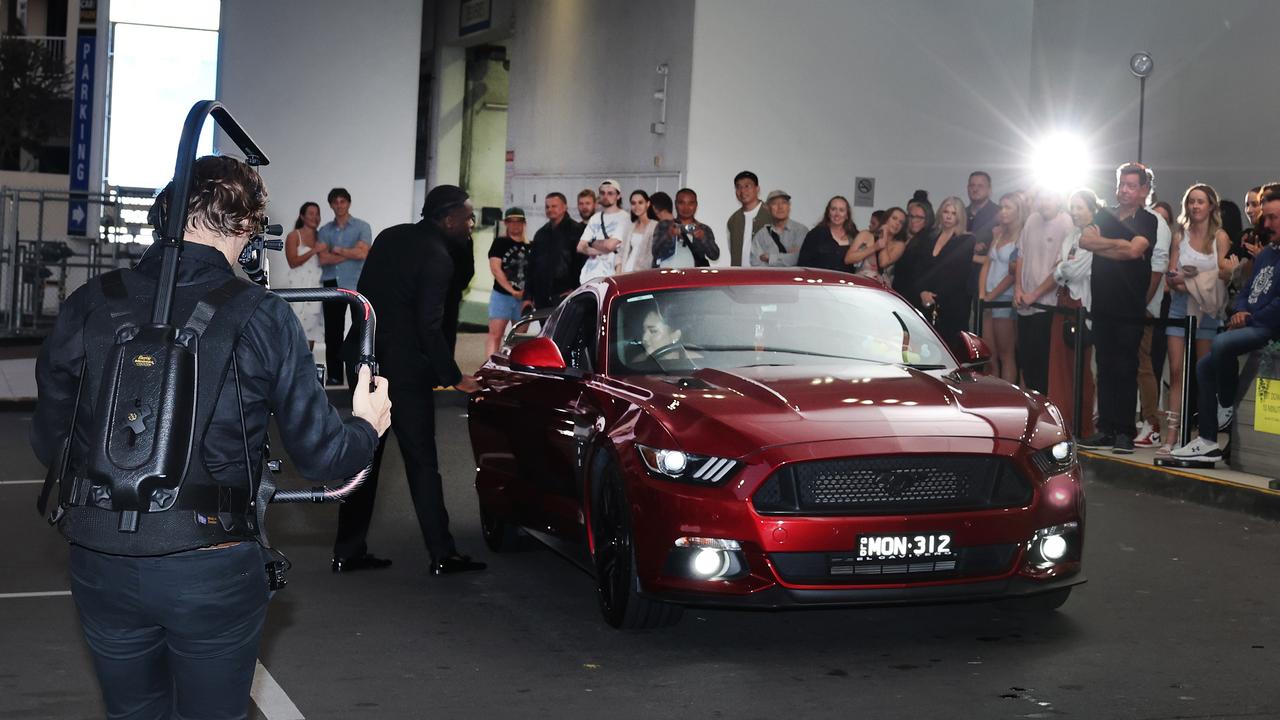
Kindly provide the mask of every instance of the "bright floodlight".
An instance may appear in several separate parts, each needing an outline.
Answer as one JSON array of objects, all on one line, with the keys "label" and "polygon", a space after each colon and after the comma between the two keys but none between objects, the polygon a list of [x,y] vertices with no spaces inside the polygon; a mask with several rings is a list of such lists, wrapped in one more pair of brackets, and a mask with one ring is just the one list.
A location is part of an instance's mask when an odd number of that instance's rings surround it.
[{"label": "bright floodlight", "polygon": [[1087,182],[1090,163],[1087,144],[1079,137],[1063,133],[1059,133],[1048,137],[1036,146],[1031,156],[1031,166],[1038,185],[1047,189],[1060,192],[1067,192],[1083,186]]}]

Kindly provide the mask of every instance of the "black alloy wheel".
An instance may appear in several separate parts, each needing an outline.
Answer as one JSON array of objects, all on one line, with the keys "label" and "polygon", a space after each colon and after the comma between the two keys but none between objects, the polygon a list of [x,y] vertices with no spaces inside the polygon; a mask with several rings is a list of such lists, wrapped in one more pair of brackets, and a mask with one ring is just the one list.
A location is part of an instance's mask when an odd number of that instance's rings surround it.
[{"label": "black alloy wheel", "polygon": [[615,628],[627,630],[648,629],[671,626],[678,622],[683,612],[683,606],[646,599],[639,595],[629,511],[621,474],[613,460],[609,458],[596,476],[598,481],[593,492],[592,530],[595,548],[594,558],[598,603],[607,623]]}]

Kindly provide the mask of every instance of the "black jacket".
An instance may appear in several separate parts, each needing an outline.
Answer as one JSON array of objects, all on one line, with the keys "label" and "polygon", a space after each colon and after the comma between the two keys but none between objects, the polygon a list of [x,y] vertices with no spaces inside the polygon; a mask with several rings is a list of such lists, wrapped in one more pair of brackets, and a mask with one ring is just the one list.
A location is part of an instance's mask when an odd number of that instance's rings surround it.
[{"label": "black jacket", "polygon": [[566,215],[559,224],[554,225],[549,221],[535,233],[526,272],[526,299],[531,300],[537,309],[556,307],[564,295],[578,287],[580,273],[586,257],[576,252],[577,245],[583,233],[584,225],[573,220]]},{"label": "black jacket", "polygon": [[[282,442],[299,473],[311,482],[326,482],[353,475],[368,464],[379,441],[376,431],[366,420],[342,417],[330,404],[317,378],[313,357],[299,321],[287,303],[271,294],[257,307],[236,344],[235,356],[240,378],[244,417],[255,476],[270,417],[274,413]],[[77,290],[64,303],[53,330],[41,348],[36,367],[38,398],[29,437],[37,458],[48,467],[66,437],[85,351],[82,333],[86,323],[105,321],[92,299],[97,296],[86,286]],[[234,381],[224,382],[201,452],[206,468],[221,485],[241,485],[246,476],[245,451]],[[174,325],[182,325],[200,299],[234,275],[223,254],[210,247],[189,243],[183,247],[173,308]],[[88,440],[94,398],[84,398],[77,421],[78,446]],[[155,280],[160,272],[159,252],[146,254],[136,271]],[[150,316],[150,305],[140,313],[144,319]],[[101,372],[101,368],[89,368],[87,372]]]},{"label": "black jacket", "polygon": [[417,223],[393,226],[379,233],[368,254],[358,284],[358,291],[371,301],[377,315],[376,350],[382,374],[390,380],[395,390],[430,390],[437,386],[453,386],[461,380],[462,374],[455,361],[452,341],[462,294],[474,273],[466,247],[467,241],[450,241],[429,222],[424,220]]}]

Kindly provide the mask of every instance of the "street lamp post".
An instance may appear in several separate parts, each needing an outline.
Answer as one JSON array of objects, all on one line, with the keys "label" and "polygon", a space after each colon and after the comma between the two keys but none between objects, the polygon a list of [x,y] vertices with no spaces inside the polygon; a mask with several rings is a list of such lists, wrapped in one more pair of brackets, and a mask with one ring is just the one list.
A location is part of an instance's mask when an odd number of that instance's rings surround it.
[{"label": "street lamp post", "polygon": [[1153,70],[1154,64],[1150,54],[1144,51],[1135,53],[1129,61],[1129,68],[1131,73],[1140,80],[1140,93],[1137,162],[1142,162],[1143,133],[1145,106],[1145,83],[1147,78]]}]

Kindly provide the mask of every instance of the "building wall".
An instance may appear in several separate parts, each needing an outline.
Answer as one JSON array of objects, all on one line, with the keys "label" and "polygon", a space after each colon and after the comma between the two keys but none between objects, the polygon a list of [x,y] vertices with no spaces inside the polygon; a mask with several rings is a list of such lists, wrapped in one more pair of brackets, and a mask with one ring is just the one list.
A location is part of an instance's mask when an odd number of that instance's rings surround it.
[{"label": "building wall", "polygon": [[[697,0],[696,9],[688,173],[689,185],[699,191],[701,218],[722,235],[728,215],[737,207],[731,179],[739,170],[750,169],[760,175],[762,195],[777,187],[793,195],[793,217],[809,226],[819,219],[829,197],[839,194],[854,200],[854,177],[875,177],[874,208],[904,205],[916,188],[927,188],[936,206],[946,195],[964,195],[968,172],[981,167],[992,173],[996,192],[1019,184],[1028,123],[1032,4],[1023,0],[969,0],[963,3],[940,3],[929,0],[806,0],[790,4],[761,0]],[[873,208],[855,208],[855,221],[864,226]]]},{"label": "building wall", "polygon": [[[610,174],[633,174],[644,177],[684,172],[687,160],[689,97],[692,57],[694,4],[683,0],[656,0],[647,4],[614,0],[528,0],[516,6],[515,32],[509,47],[511,60],[509,130],[509,146],[515,153],[513,172],[527,191],[511,199],[518,204],[540,208],[543,191],[539,179],[594,177],[593,186]],[[666,134],[656,136],[649,129],[659,118],[660,103],[653,94],[662,87],[656,68],[662,62],[670,67]],[[559,188],[572,197],[580,187]]]},{"label": "building wall", "polygon": [[1140,82],[1127,71],[1131,54],[1147,50],[1155,60],[1154,72],[1146,83],[1143,160],[1156,171],[1156,193],[1177,207],[1185,187],[1203,180],[1242,205],[1244,190],[1260,182],[1280,178],[1280,150],[1265,132],[1267,120],[1280,114],[1280,97],[1270,91],[1264,78],[1273,61],[1274,35],[1280,24],[1280,5],[1266,0],[1221,0],[1210,4],[1193,0],[1074,0],[1070,3],[1036,0],[1034,21],[1036,106],[1046,121],[1090,137],[1097,166],[1095,186],[1110,198],[1115,165],[1136,157]]},{"label": "building wall", "polygon": [[[375,233],[392,225],[415,220],[419,210],[413,207],[413,177],[418,74],[423,4],[421,0],[386,0],[361,5],[358,13],[343,0],[223,0],[219,55],[219,96],[269,157],[272,164],[262,169],[271,193],[270,217],[292,228],[299,205],[308,200],[319,202],[326,221],[332,217],[325,201],[330,187],[345,186],[353,196],[352,214],[370,223]],[[233,151],[235,145],[218,141],[218,148]]]}]

